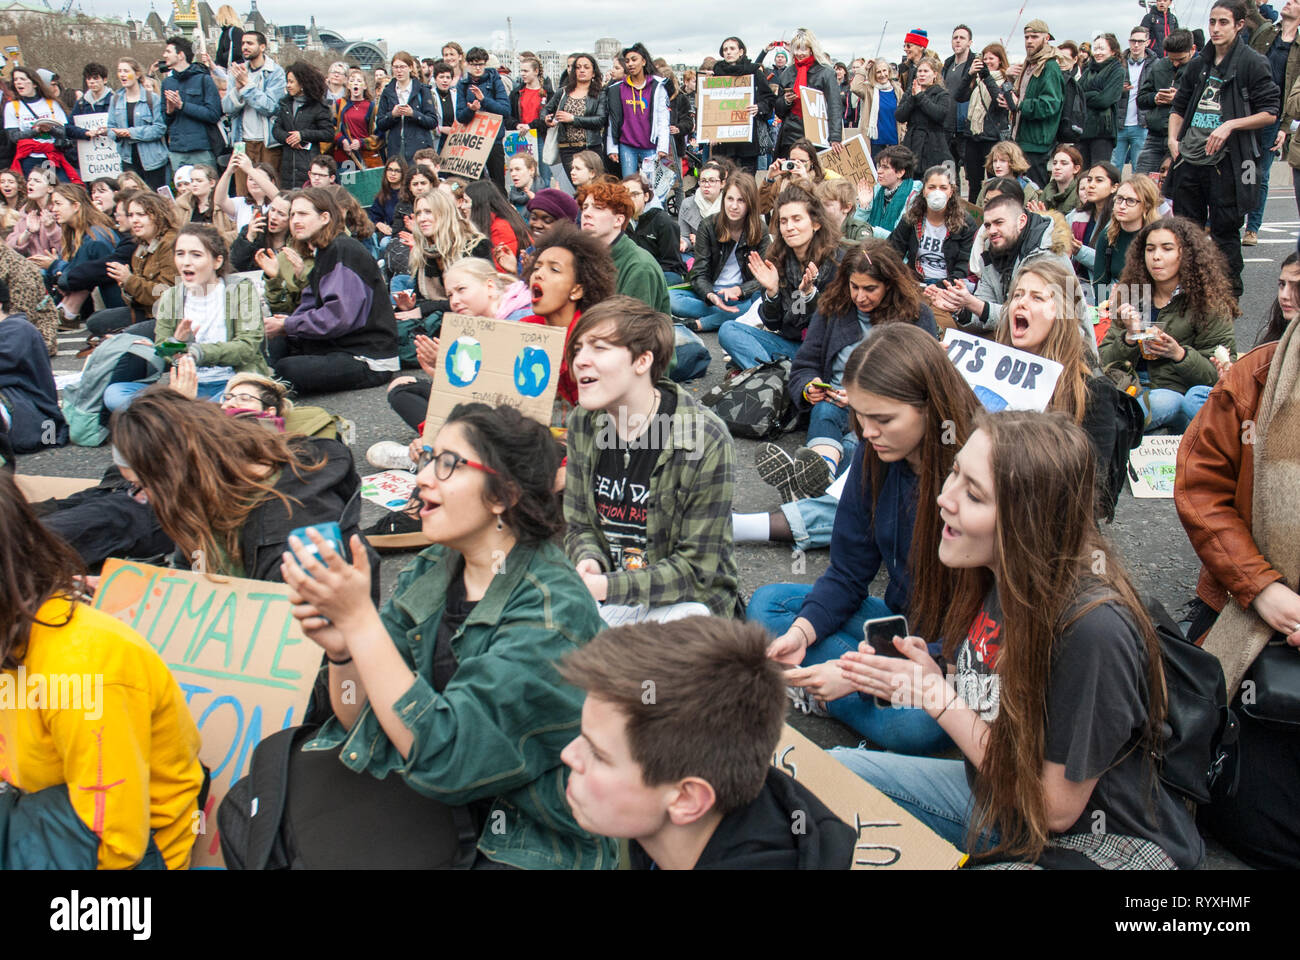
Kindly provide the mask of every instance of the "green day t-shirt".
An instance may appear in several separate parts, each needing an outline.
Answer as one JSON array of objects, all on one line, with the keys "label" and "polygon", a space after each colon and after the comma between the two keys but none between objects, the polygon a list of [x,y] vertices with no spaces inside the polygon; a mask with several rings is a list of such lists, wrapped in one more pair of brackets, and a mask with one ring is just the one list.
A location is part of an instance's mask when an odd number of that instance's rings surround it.
[{"label": "green day t-shirt", "polygon": [[1215,165],[1227,154],[1226,145],[1211,155],[1206,155],[1206,144],[1210,135],[1222,122],[1222,92],[1223,78],[1216,67],[1211,67],[1207,73],[1201,96],[1192,112],[1188,129],[1180,145],[1180,154],[1189,163],[1196,165]]}]

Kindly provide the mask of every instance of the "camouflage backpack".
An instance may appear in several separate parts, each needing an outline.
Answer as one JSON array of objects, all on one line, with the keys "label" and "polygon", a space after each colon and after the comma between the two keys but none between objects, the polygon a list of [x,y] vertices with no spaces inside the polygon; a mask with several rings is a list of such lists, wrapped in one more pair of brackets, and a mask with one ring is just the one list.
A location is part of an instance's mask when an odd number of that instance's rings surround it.
[{"label": "camouflage backpack", "polygon": [[715,387],[701,398],[701,403],[711,408],[727,426],[733,436],[754,439],[768,439],[776,437],[790,428],[797,419],[797,412],[787,390],[792,365],[788,358],[758,365],[740,373],[727,382]]}]

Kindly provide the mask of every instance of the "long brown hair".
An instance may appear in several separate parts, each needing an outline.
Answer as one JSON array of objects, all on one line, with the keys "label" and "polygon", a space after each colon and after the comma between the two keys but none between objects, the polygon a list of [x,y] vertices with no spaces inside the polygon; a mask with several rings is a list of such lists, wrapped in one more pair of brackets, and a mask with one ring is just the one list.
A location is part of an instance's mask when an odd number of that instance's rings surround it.
[{"label": "long brown hair", "polygon": [[1064,413],[1076,424],[1082,424],[1086,412],[1090,369],[1078,324],[1086,309],[1081,285],[1073,272],[1063,261],[1051,256],[1036,256],[1026,259],[1016,271],[1011,281],[1007,302],[1002,310],[994,339],[999,343],[1012,347],[1010,300],[1022,276],[1033,273],[1051,289],[1056,309],[1056,317],[1046,339],[1035,352],[1045,359],[1060,363],[1064,369],[1056,384],[1048,409]]},{"label": "long brown hair", "polygon": [[[916,514],[908,560],[912,589],[909,620],[913,634],[927,637],[938,636],[948,592],[948,571],[938,560],[941,526],[936,501],[956,454],[969,436],[971,421],[978,405],[972,390],[959,375],[941,345],[931,335],[909,323],[893,323],[873,331],[848,357],[842,383],[872,394],[914,406],[925,415],[926,431],[922,440]],[[884,482],[886,466],[869,445],[865,451],[863,484],[870,482],[874,530],[875,505]],[[857,416],[850,416],[855,432],[862,436]]]},{"label": "long brown hair", "polygon": [[803,204],[812,222],[821,226],[814,233],[803,258],[799,259],[802,265],[812,262],[824,265],[826,257],[834,257],[840,237],[840,231],[827,215],[821,201],[812,193],[797,185],[789,185],[782,190],[774,205],[771,221],[772,242],[766,258],[776,264],[784,279],[783,265],[786,255],[791,252],[780,232],[780,211],[783,206],[793,203]]},{"label": "long brown hair", "polygon": [[[724,180],[722,195],[722,207],[714,217],[715,234],[720,244],[725,244],[734,240],[748,247],[757,248],[761,242],[762,236],[765,229],[759,203],[758,189],[755,179],[752,175],[742,171],[737,171]],[[725,209],[725,195],[733,186],[739,191],[746,205],[746,212],[742,227],[742,235],[732,238]]]},{"label": "long brown hair", "polygon": [[163,529],[187,557],[206,556],[208,568],[221,573],[219,559],[226,556],[232,565],[241,561],[240,534],[250,513],[274,495],[290,510],[289,498],[274,489],[273,474],[288,467],[299,476],[324,464],[304,462],[281,434],[266,430],[261,424],[228,416],[215,404],[191,400],[159,383],[139,394],[130,405],[115,412],[110,423],[113,444],[150,494],[150,501]]},{"label": "long brown hair", "polygon": [[949,182],[953,189],[944,210],[944,224],[949,235],[956,234],[965,228],[968,215],[962,203],[958,182],[952,170],[948,165],[933,165],[925,171],[921,179],[922,185],[903,217],[910,224],[915,225],[925,218],[928,209],[925,193],[925,185],[932,176],[944,176]]},{"label": "long brown hair", "polygon": [[799,149],[809,158],[809,178],[814,184],[824,181],[826,177],[825,171],[821,164],[817,150],[810,140],[804,138],[794,142],[788,150]]},{"label": "long brown hair", "polygon": [[99,233],[107,232],[108,236],[115,236],[115,226],[108,216],[95,206],[85,188],[74,184],[62,183],[53,187],[53,193],[67,201],[78,204],[77,213],[67,222],[62,225],[62,255],[65,260],[70,260],[92,232]]},{"label": "long brown hair", "polygon": [[6,600],[0,607],[0,669],[15,669],[23,659],[32,624],[37,623],[38,609],[52,597],[63,596],[71,598],[77,594],[75,578],[85,572],[81,559],[63,539],[53,533],[40,522],[19,489],[10,470],[0,470],[0,527],[5,533],[0,539],[0,585]]},{"label": "long brown hair", "polygon": [[914,272],[909,270],[895,248],[886,240],[870,238],[847,252],[838,267],[835,276],[820,297],[817,308],[823,317],[835,317],[852,314],[856,309],[850,294],[849,281],[852,274],[866,275],[885,284],[886,291],[880,303],[871,314],[873,328],[896,322],[915,323],[922,309],[921,288]]},{"label": "long brown hair", "polygon": [[1062,413],[1006,412],[976,415],[973,427],[988,434],[996,513],[994,567],[956,570],[944,626],[945,655],[951,658],[973,624],[990,589],[996,584],[1003,616],[997,671],[1000,687],[998,716],[993,720],[974,789],[976,808],[970,824],[971,839],[995,828],[1002,838],[992,852],[1016,858],[1037,858],[1050,833],[1042,779],[1046,734],[1046,701],[1056,640],[1082,615],[1108,602],[1119,606],[1135,626],[1146,648],[1147,687],[1150,700],[1144,744],[1154,745],[1165,716],[1165,695],[1160,652],[1152,624],[1120,562],[1094,521],[1095,455],[1090,437]]},{"label": "long brown hair", "polygon": [[1146,265],[1145,249],[1149,236],[1157,230],[1167,230],[1173,234],[1179,246],[1180,258],[1178,285],[1186,300],[1188,315],[1194,329],[1200,331],[1209,322],[1220,319],[1234,320],[1239,314],[1239,305],[1231,290],[1226,263],[1216,244],[1191,221],[1181,217],[1171,216],[1151,221],[1139,231],[1130,245],[1115,295],[1120,300],[1131,298],[1133,291],[1153,289],[1155,283]]}]

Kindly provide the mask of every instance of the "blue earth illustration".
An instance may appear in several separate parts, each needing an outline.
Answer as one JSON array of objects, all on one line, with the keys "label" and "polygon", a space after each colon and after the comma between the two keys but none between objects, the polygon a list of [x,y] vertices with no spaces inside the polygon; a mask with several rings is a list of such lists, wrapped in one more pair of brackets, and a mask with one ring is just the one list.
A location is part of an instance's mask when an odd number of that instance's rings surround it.
[{"label": "blue earth illustration", "polygon": [[472,337],[462,336],[452,343],[447,350],[444,363],[445,371],[452,386],[459,388],[467,387],[474,382],[480,371],[482,363],[482,344]]},{"label": "blue earth illustration", "polygon": [[544,350],[531,346],[524,346],[516,356],[513,371],[515,387],[520,394],[527,397],[538,397],[545,391],[550,381],[551,371],[550,360]]},{"label": "blue earth illustration", "polygon": [[1007,400],[999,394],[983,386],[975,386],[973,390],[977,398],[988,412],[998,412],[1004,409],[1008,406]]}]

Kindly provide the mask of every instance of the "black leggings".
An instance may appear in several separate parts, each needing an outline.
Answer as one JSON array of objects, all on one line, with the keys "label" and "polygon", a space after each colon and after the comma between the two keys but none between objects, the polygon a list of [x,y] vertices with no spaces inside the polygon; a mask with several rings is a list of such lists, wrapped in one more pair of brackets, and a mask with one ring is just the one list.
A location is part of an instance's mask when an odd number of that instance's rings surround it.
[{"label": "black leggings", "polygon": [[966,139],[964,150],[964,164],[968,187],[968,202],[975,203],[986,176],[985,165],[988,155],[996,141],[975,139]]},{"label": "black leggings", "polygon": [[425,420],[431,388],[431,382],[426,380],[417,380],[413,382],[398,385],[389,390],[387,399],[390,406],[407,425],[418,432]]},{"label": "black leggings", "polygon": [[297,395],[332,393],[378,386],[387,383],[393,376],[393,371],[377,371],[350,354],[340,352],[325,354],[286,354],[271,362],[277,377],[290,383]]}]

